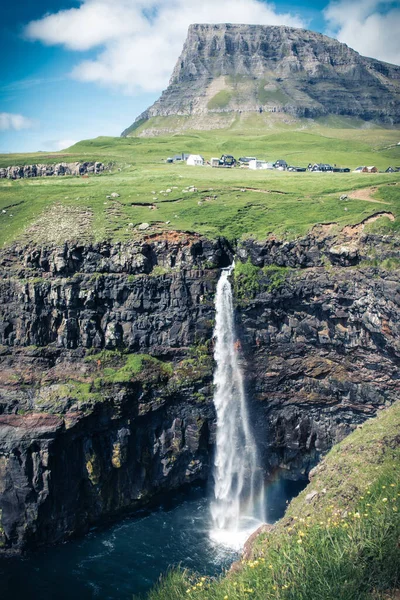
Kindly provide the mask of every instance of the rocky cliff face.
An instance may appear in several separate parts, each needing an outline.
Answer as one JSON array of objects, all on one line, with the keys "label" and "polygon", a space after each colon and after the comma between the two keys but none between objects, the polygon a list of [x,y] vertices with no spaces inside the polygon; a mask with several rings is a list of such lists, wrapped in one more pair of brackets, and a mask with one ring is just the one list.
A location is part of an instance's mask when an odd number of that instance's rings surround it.
[{"label": "rocky cliff face", "polygon": [[[190,117],[187,123],[181,119],[175,126],[208,129],[222,126],[216,116],[224,114],[234,119],[239,112],[283,112],[293,116],[313,118],[330,114],[343,115],[392,124],[400,121],[400,67],[362,56],[344,44],[318,33],[287,27],[221,24],[217,25],[198,25],[191,26],[181,55],[175,67],[168,87],[157,102],[137,118],[133,126],[122,132],[125,137],[139,128],[142,135],[157,133],[156,125],[145,122],[154,117]],[[162,119],[157,126],[163,128]],[[222,125],[229,124],[225,118]]]},{"label": "rocky cliff face", "polygon": [[[117,246],[106,244],[36,248],[14,246],[2,252],[0,296],[0,541],[2,552],[13,552],[64,539],[87,530],[93,524],[156,501],[158,495],[210,475],[215,426],[212,398],[214,295],[220,267],[230,264],[234,251],[224,239],[209,241],[202,237],[176,233],[176,237],[150,236],[139,242]],[[400,282],[398,271],[385,271],[359,265],[371,247],[383,257],[399,255],[394,239],[360,237],[351,245],[314,234],[292,243],[269,239],[263,244],[248,240],[236,251],[241,260],[258,265],[256,285],[241,277],[236,278],[237,323],[253,421],[268,477],[282,470],[290,478],[304,476],[323,452],[383,406],[398,396]]]}]

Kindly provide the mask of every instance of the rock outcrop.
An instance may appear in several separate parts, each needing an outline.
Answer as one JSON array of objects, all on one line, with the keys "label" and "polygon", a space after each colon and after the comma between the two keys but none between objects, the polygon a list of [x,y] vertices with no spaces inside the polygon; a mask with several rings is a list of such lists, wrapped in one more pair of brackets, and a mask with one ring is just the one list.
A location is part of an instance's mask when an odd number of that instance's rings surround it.
[{"label": "rock outcrop", "polygon": [[[177,62],[168,87],[154,104],[136,119],[135,123],[123,132],[122,136],[138,133],[142,135],[154,135],[176,129],[209,129],[227,126],[241,113],[285,113],[293,117],[314,118],[333,114],[390,124],[400,122],[400,67],[362,56],[343,43],[315,32],[281,26],[241,25],[226,24],[210,25],[197,24],[191,26],[181,55]],[[178,117],[174,126],[170,119],[163,124],[163,117]]]},{"label": "rock outcrop", "polygon": [[[156,501],[160,494],[209,476],[215,432],[215,417],[212,400],[214,296],[220,268],[232,262],[233,248],[223,239],[211,241],[199,236],[179,233],[144,237],[141,242],[111,246],[107,244],[30,247],[14,246],[1,252],[0,311],[0,547],[7,554],[63,540],[88,530],[92,525]],[[253,422],[267,475],[282,471],[289,478],[305,477],[324,452],[379,409],[398,397],[400,283],[399,272],[359,266],[370,245],[384,257],[400,254],[394,239],[361,237],[350,258],[345,251],[340,262],[329,250],[339,241],[314,235],[292,242],[267,241],[263,244],[248,240],[235,250],[242,261],[250,260],[259,269],[256,287],[236,278],[237,324]]]},{"label": "rock outcrop", "polygon": [[63,163],[51,164],[36,164],[20,166],[11,166],[3,168],[0,168],[0,178],[12,179],[13,180],[27,178],[57,176],[64,176],[68,175],[79,176],[90,173],[95,174],[101,173],[108,168],[102,162],[79,162],[69,163],[61,162]]}]

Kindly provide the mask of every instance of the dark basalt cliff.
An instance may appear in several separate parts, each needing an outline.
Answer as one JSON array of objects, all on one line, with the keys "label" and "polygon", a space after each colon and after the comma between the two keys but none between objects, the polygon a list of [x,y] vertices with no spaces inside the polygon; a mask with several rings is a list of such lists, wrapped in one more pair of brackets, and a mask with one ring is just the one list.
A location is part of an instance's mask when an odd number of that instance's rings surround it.
[{"label": "dark basalt cliff", "polygon": [[[225,240],[209,241],[199,236],[180,233],[143,238],[141,242],[111,246],[66,244],[62,247],[11,247],[1,253],[0,311],[0,548],[7,554],[66,539],[89,529],[92,525],[155,501],[160,494],[209,476],[215,428],[215,417],[212,402],[212,333],[215,314],[213,301],[220,268],[232,262],[233,250]],[[293,243],[269,239],[263,244],[249,240],[236,249],[239,259],[260,267],[256,286],[249,286],[245,278],[236,277],[237,322],[252,418],[266,471],[271,478],[277,470],[292,478],[306,475],[322,453],[377,411],[398,397],[400,273],[359,266],[373,247],[375,256],[399,256],[394,239],[363,236],[347,241],[312,234]],[[278,272],[262,267],[271,263],[285,267]]]},{"label": "dark basalt cliff", "polygon": [[[153,117],[192,117],[188,122],[192,128],[206,129],[221,126],[215,119],[218,113],[231,113],[233,120],[238,113],[257,112],[283,112],[296,117],[313,118],[328,115],[342,115],[392,124],[400,121],[400,67],[362,56],[343,43],[315,32],[281,26],[241,25],[225,24],[209,25],[197,24],[191,26],[181,55],[177,62],[168,87],[154,104],[136,119],[135,123],[121,134],[127,136],[140,127],[143,135],[157,134],[157,125],[145,123]],[[161,132],[165,127],[174,128],[171,124],[163,126],[161,120],[158,125]],[[179,127],[185,127],[185,122],[180,122]]]}]

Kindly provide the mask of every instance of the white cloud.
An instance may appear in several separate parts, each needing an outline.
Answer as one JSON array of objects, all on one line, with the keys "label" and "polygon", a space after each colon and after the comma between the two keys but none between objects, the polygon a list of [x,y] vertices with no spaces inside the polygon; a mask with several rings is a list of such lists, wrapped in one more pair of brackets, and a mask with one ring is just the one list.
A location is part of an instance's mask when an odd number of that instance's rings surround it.
[{"label": "white cloud", "polygon": [[400,64],[400,7],[394,7],[392,2],[377,0],[340,0],[329,3],[323,14],[329,25],[330,30],[328,34],[334,35],[339,41],[344,42],[362,54],[371,57],[396,64]]},{"label": "white cloud", "polygon": [[25,33],[28,38],[50,45],[60,44],[69,49],[81,51],[100,48],[94,60],[85,60],[75,66],[72,75],[77,79],[109,86],[122,87],[126,92],[143,91],[158,91],[166,86],[187,34],[188,26],[193,23],[248,23],[305,27],[304,23],[299,16],[288,13],[278,13],[275,6],[260,0],[162,0],[113,0],[84,0],[80,7],[45,16],[41,19],[28,24]]},{"label": "white cloud", "polygon": [[78,140],[66,139],[62,139],[58,140],[53,140],[45,141],[43,144],[46,150],[55,151],[64,150],[77,143]]},{"label": "white cloud", "polygon": [[18,131],[23,129],[27,129],[31,128],[35,126],[35,122],[31,119],[19,114],[10,113],[4,112],[0,112],[0,131],[9,130],[14,130]]}]

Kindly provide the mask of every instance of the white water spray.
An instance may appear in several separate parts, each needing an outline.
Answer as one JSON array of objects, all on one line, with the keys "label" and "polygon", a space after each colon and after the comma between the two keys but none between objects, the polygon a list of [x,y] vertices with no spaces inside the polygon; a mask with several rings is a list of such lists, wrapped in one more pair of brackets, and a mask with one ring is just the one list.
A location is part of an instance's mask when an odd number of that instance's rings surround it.
[{"label": "white water spray", "polygon": [[217,365],[214,377],[215,392],[214,401],[217,416],[216,449],[214,467],[214,498],[211,504],[211,513],[213,524],[211,538],[217,542],[240,550],[247,538],[265,519],[263,475],[258,465],[257,450],[249,423],[244,388],[243,377],[238,358],[239,346],[235,333],[232,291],[229,277],[234,267],[234,263],[231,267],[222,271],[217,287],[216,298],[216,321],[214,333],[215,342],[214,357]]}]

